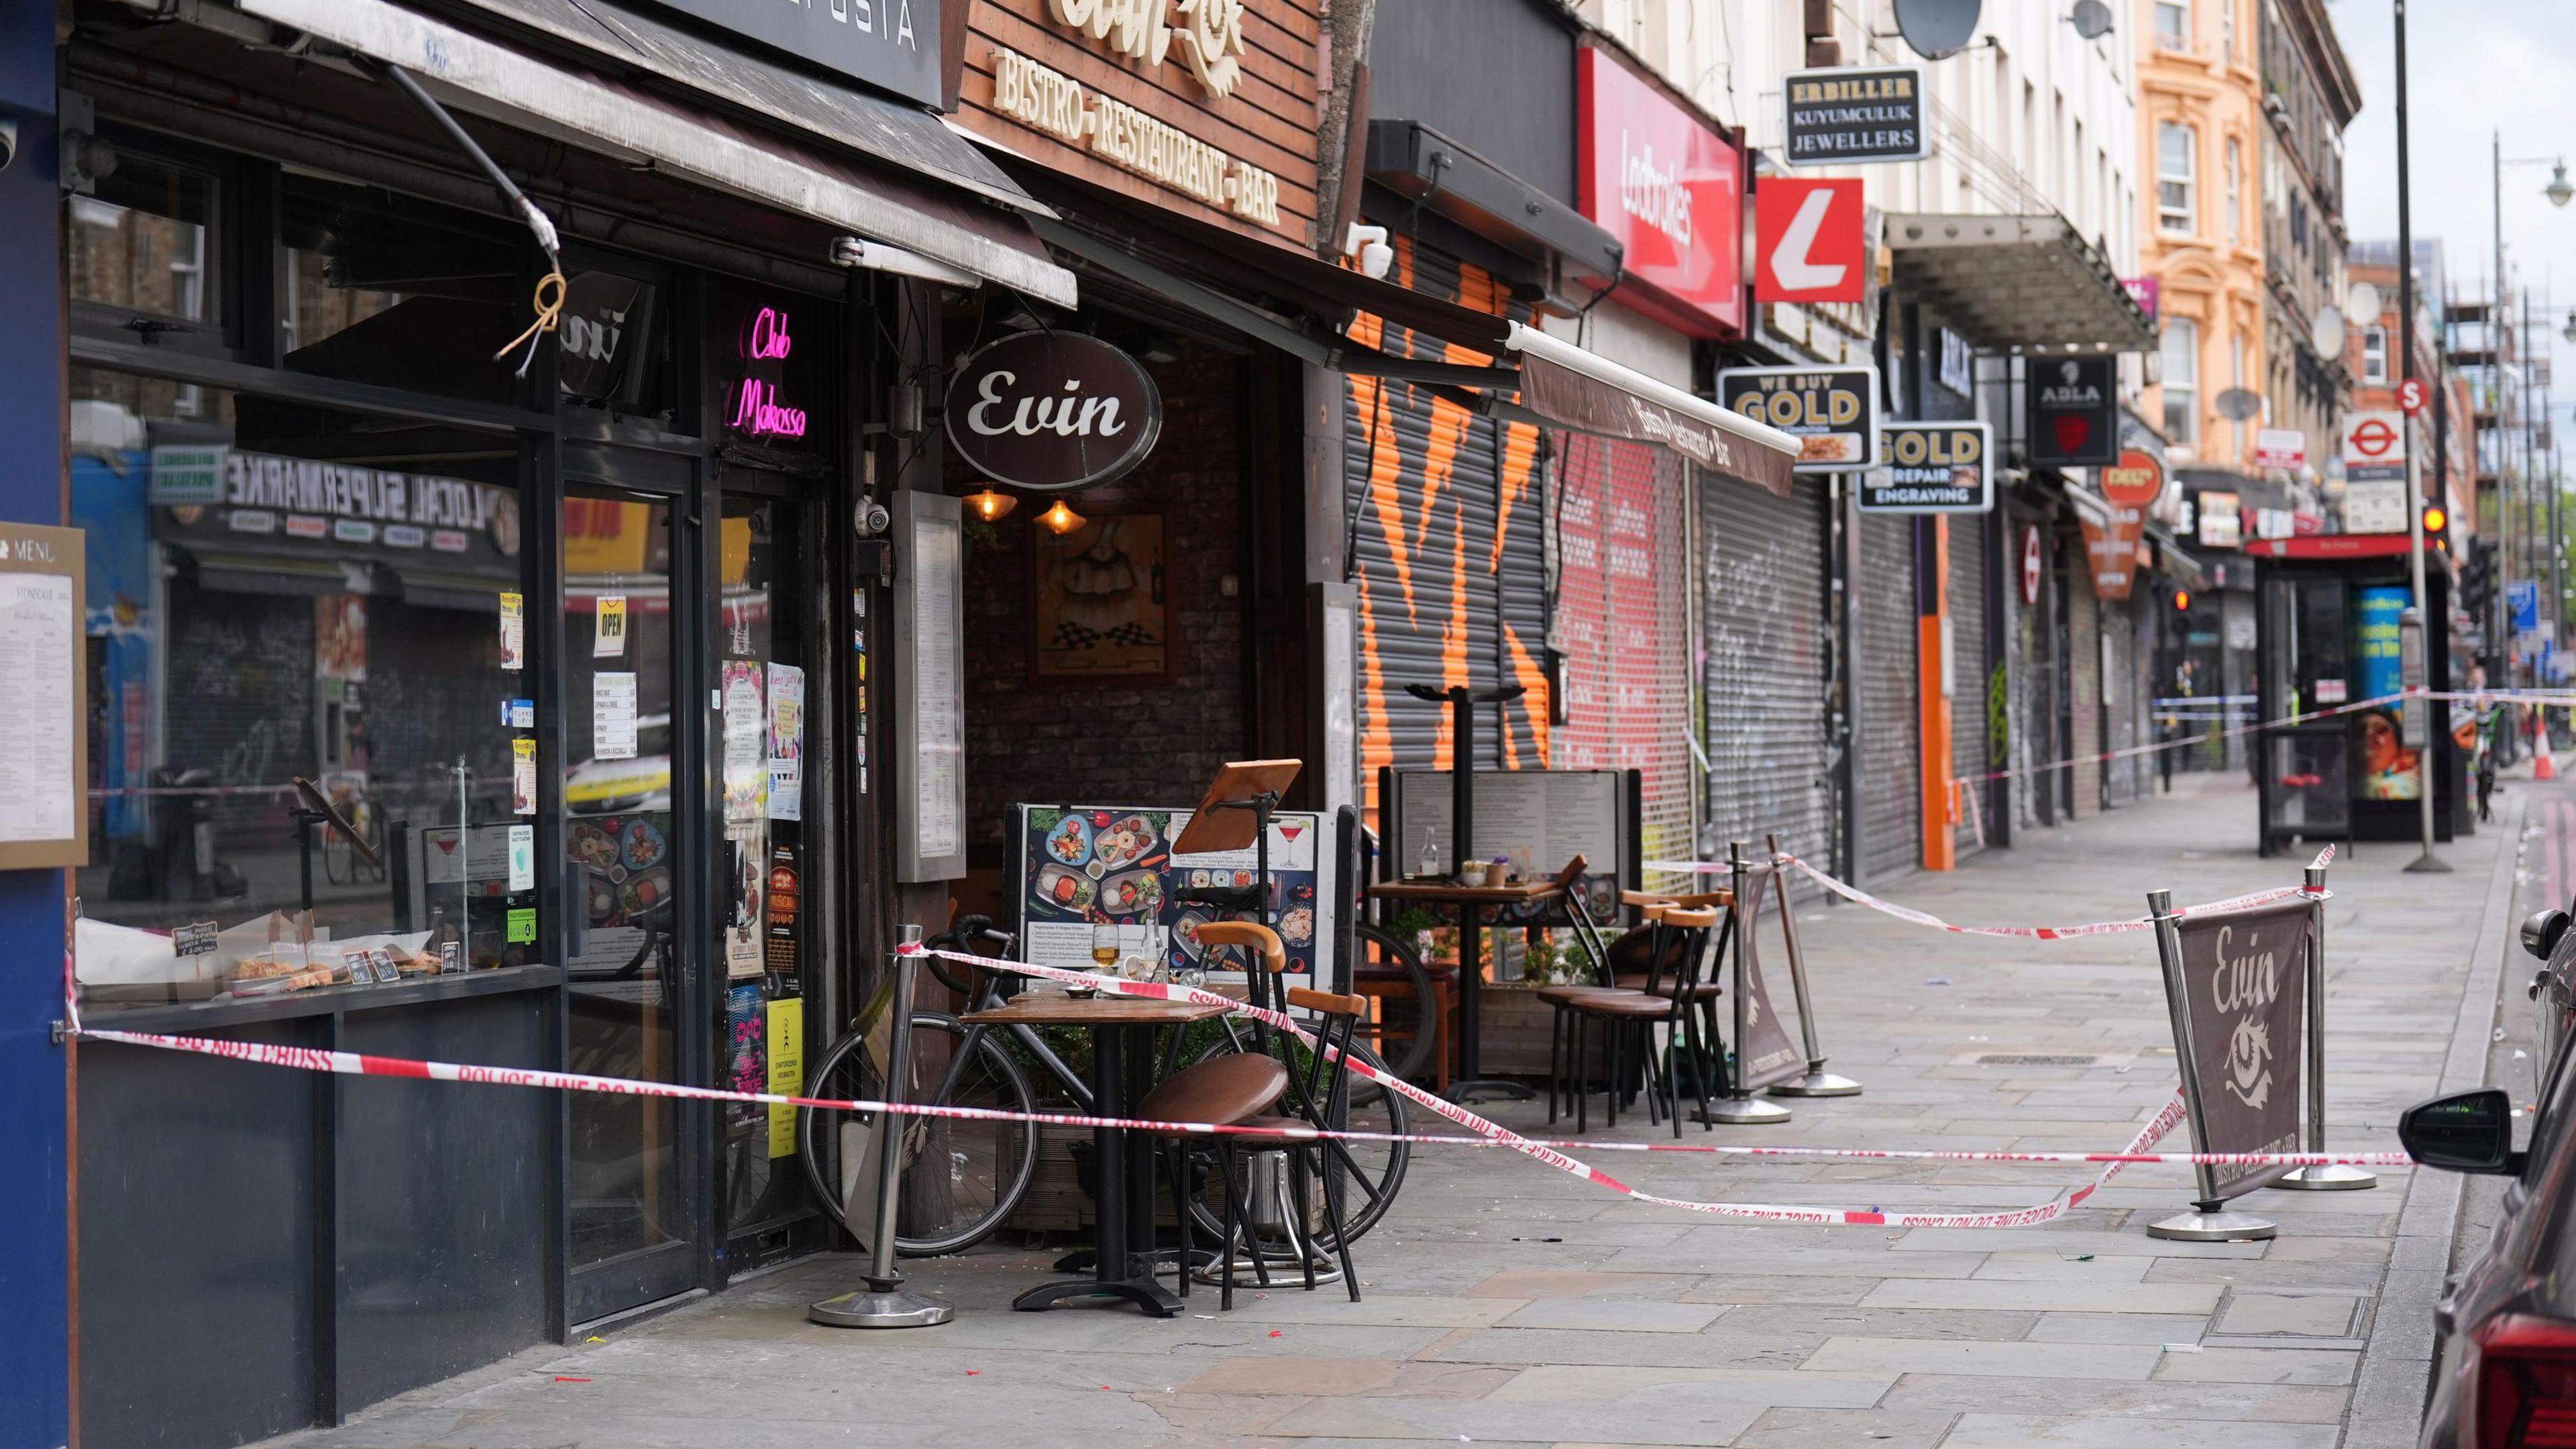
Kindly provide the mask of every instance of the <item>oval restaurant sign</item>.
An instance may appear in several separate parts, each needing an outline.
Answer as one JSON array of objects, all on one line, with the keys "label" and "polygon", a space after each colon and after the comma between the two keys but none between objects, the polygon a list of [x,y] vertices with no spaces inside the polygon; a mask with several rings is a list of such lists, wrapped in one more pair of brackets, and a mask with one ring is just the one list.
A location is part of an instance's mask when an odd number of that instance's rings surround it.
[{"label": "oval restaurant sign", "polygon": [[2116,463],[2098,470],[2099,489],[2109,505],[2107,518],[2099,522],[2087,517],[2082,523],[2097,596],[2105,600],[2126,600],[2132,591],[2146,508],[2152,505],[2163,489],[2163,473],[2157,458],[2141,449],[2126,449]]},{"label": "oval restaurant sign", "polygon": [[949,440],[975,469],[998,481],[1033,491],[1063,491],[1108,481],[1135,467],[1153,448],[1162,423],[1162,405],[1155,382],[1131,356],[1095,338],[1079,333],[1028,331],[1002,338],[972,355],[953,375],[945,404]]}]

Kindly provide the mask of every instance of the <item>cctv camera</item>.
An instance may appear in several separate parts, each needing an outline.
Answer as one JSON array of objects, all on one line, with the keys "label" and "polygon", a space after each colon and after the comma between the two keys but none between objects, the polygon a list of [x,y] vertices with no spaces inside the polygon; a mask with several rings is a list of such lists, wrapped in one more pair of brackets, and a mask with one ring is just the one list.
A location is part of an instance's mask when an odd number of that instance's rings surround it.
[{"label": "cctv camera", "polygon": [[17,121],[0,119],[0,170],[5,170],[12,162],[18,147],[19,127]]}]

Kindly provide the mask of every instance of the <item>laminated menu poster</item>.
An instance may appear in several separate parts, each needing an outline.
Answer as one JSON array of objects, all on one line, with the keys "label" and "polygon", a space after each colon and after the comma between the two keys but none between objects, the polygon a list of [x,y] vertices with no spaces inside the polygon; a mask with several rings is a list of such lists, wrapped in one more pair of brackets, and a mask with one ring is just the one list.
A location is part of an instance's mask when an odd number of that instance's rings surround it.
[{"label": "laminated menu poster", "polygon": [[[1631,853],[1630,833],[1636,823],[1625,818],[1625,772],[1613,770],[1477,770],[1472,781],[1473,838],[1470,860],[1522,862],[1531,878],[1551,877],[1578,853],[1588,861],[1583,883],[1587,907],[1596,923],[1611,920]],[[1436,854],[1444,876],[1457,870],[1451,832],[1454,801],[1453,776],[1446,770],[1413,769],[1396,771],[1395,810],[1384,848],[1393,852],[1389,874],[1414,871],[1427,843]],[[1498,921],[1565,923],[1563,907],[1541,902],[1494,913]]]},{"label": "laminated menu poster", "polygon": [[[1211,981],[1242,980],[1239,953],[1214,954],[1198,941],[1197,928],[1214,920],[1257,919],[1259,903],[1201,898],[1255,890],[1259,865],[1256,849],[1175,856],[1170,846],[1191,819],[1191,810],[1066,805],[1019,806],[1017,868],[1023,961],[1078,970],[1098,969],[1091,952],[1094,925],[1158,926],[1168,941],[1158,965],[1170,970],[1205,969]],[[1285,948],[1290,985],[1316,985],[1334,931],[1335,859],[1319,814],[1282,810],[1271,817],[1269,843],[1271,921]]]},{"label": "laminated menu poster", "polygon": [[42,853],[48,848],[66,854],[83,838],[80,686],[82,682],[78,586],[68,567],[62,573],[0,573],[0,662],[10,683],[0,695],[0,846],[30,847],[26,857],[9,864],[60,864],[64,861]]},{"label": "laminated menu poster", "polygon": [[637,674],[630,672],[601,672],[593,675],[593,759],[603,761],[635,758],[637,752],[638,734],[637,705]]},{"label": "laminated menu poster", "polygon": [[769,778],[766,763],[767,724],[764,707],[763,666],[755,660],[725,660],[721,671],[724,817],[729,826],[752,825],[768,818],[766,799]]},{"label": "laminated menu poster", "polygon": [[801,797],[804,731],[805,673],[800,667],[772,663],[768,665],[768,713],[766,739],[768,786],[768,815],[771,820],[801,820]]}]

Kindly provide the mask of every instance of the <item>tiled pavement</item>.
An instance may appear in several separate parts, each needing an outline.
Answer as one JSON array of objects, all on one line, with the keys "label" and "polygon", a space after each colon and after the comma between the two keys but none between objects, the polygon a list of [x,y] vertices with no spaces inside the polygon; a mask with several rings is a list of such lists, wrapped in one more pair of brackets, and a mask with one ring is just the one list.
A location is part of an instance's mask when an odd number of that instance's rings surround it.
[{"label": "tiled pavement", "polygon": [[[809,1326],[803,1304],[856,1284],[848,1259],[799,1264],[602,1340],[534,1352],[290,1442],[303,1449],[769,1446],[1363,1445],[1405,1443],[2118,1448],[2209,1441],[2250,1449],[2411,1444],[2427,1346],[2424,1321],[2456,1211],[2456,1182],[2392,1171],[2368,1192],[2253,1194],[2242,1205],[2281,1224],[2272,1242],[2189,1245],[2148,1239],[2143,1225],[2187,1202],[2184,1168],[2138,1169],[2048,1228],[2007,1231],[1751,1225],[1632,1203],[1499,1151],[1420,1151],[1396,1212],[1358,1247],[1366,1302],[1281,1288],[1158,1323],[1121,1308],[1011,1314],[1008,1297],[1044,1275],[1044,1256],[998,1250],[916,1266],[916,1284],[960,1305],[950,1326],[884,1335]],[[1794,1123],[1702,1139],[1881,1147],[2105,1148],[2122,1143],[2172,1090],[2172,1053],[2151,942],[2141,934],[2040,945],[1942,934],[1844,906],[1802,917],[1834,1066],[1867,1084],[1862,1097],[1794,1104]],[[2336,864],[2329,917],[2329,1117],[2336,1146],[2392,1147],[2395,1112],[2446,1082],[2480,1077],[2505,939],[2518,792],[2492,828],[2446,849],[2454,875],[2403,875],[2412,848],[2372,845]],[[1959,922],[2063,923],[2136,915],[2150,886],[2202,901],[2296,878],[2298,860],[2254,857],[2252,801],[2240,782],[2184,778],[2181,794],[2025,838],[1952,874],[1900,880],[1888,893]],[[1607,1165],[1648,1191],[1695,1199],[1970,1209],[2036,1203],[2080,1169],[1620,1156]],[[2084,1067],[1995,1066],[1980,1057],[2008,1053],[2096,1056]],[[1491,1110],[1514,1126],[1544,1119],[1515,1105]]]}]

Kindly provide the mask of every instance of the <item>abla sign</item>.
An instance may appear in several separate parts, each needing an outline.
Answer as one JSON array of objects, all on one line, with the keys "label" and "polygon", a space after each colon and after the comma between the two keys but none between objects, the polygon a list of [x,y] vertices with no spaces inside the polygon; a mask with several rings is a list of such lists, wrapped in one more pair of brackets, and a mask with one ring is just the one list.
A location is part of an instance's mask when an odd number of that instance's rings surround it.
[{"label": "abla sign", "polygon": [[1065,491],[1108,481],[1134,468],[1153,449],[1163,421],[1159,388],[1134,358],[1097,338],[1072,332],[1028,331],[1007,336],[974,353],[953,374],[946,397],[946,429],[951,443],[979,473],[1030,492]]}]

